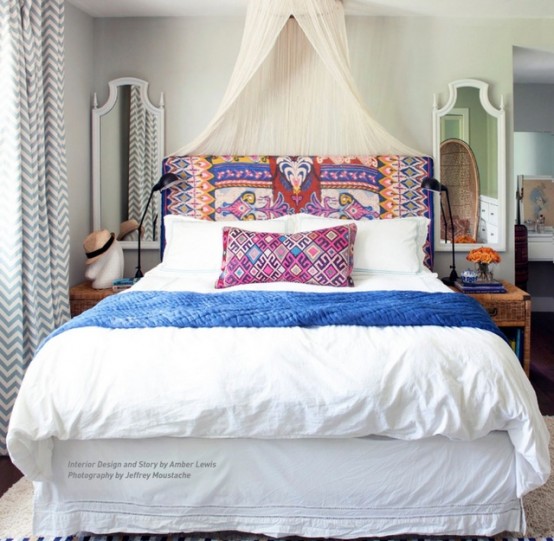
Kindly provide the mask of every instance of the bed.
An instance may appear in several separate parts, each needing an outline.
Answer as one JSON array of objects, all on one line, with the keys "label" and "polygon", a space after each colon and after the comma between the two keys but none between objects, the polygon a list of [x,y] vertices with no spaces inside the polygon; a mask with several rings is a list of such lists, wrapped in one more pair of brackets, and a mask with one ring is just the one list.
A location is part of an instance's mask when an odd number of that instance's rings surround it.
[{"label": "bed", "polygon": [[352,538],[413,534],[478,536],[526,530],[521,496],[544,483],[549,475],[548,434],[531,386],[510,346],[482,308],[469,297],[451,292],[432,271],[431,197],[420,189],[421,180],[433,172],[430,158],[402,156],[342,157],[186,156],[166,158],[163,169],[182,179],[163,192],[162,262],[129,290],[110,297],[54,333],[41,346],[27,372],[13,410],[7,440],[12,461],[34,482],[34,533],[40,535],[129,532],[148,533],[237,531],[272,536]]}]

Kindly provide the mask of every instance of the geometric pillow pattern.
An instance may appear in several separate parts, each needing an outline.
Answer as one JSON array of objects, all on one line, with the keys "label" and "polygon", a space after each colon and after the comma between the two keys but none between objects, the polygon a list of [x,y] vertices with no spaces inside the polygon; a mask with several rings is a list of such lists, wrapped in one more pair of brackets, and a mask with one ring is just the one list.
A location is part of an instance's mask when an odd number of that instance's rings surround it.
[{"label": "geometric pillow pattern", "polygon": [[288,234],[256,232],[230,227],[223,228],[223,248],[222,271],[215,288],[221,288],[254,283],[283,282],[291,282],[340,287],[349,287],[354,285],[351,277],[354,260],[354,245],[357,229],[356,224],[348,224],[307,232]]},{"label": "geometric pillow pattern", "polygon": [[[380,155],[374,156],[308,156],[230,155],[191,155],[187,156],[167,156],[163,162],[163,173],[175,173],[181,180],[162,192],[162,215],[173,214],[214,221],[238,221],[263,220],[296,213],[306,213],[318,216],[356,220],[388,219],[421,216],[433,219],[432,192],[420,189],[423,178],[433,176],[433,160],[427,156]],[[425,250],[425,266],[433,268],[433,227],[430,227]],[[162,251],[164,240],[164,231],[162,222]]]}]

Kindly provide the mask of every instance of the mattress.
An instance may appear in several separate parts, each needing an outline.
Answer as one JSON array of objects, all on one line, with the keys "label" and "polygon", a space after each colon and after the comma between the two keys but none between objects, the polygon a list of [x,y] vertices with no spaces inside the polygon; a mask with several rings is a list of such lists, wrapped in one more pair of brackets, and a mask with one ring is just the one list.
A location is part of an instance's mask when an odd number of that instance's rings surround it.
[{"label": "mattress", "polygon": [[490,536],[501,529],[524,531],[525,523],[520,501],[516,496],[514,451],[506,433],[494,432],[476,442],[454,442],[440,436],[409,442],[381,437],[344,439],[270,440],[170,438],[125,440],[55,441],[53,452],[53,481],[35,484],[34,532],[41,535],[70,535],[80,530],[111,532],[143,532],[147,533],[236,530],[275,536],[300,535],[311,537],[355,538],[374,534],[391,535],[405,533],[462,535],[472,532]]}]

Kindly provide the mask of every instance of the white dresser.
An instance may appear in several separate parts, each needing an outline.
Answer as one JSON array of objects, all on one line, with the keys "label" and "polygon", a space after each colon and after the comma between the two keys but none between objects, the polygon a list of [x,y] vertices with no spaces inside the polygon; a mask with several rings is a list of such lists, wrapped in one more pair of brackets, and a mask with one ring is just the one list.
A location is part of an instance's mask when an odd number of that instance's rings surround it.
[{"label": "white dresser", "polygon": [[479,225],[477,235],[477,241],[480,243],[485,243],[489,244],[498,242],[498,213],[499,205],[498,200],[487,196],[481,195],[479,198]]}]

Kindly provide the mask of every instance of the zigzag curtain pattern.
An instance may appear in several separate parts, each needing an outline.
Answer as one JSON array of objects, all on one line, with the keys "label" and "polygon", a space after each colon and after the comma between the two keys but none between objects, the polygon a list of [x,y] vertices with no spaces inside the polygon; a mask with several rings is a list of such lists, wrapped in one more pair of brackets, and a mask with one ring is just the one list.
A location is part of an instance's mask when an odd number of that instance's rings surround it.
[{"label": "zigzag curtain pattern", "polygon": [[68,278],[69,246],[69,218],[63,111],[64,56],[63,44],[64,0],[1,0],[0,5],[0,166],[0,229],[2,236],[0,247],[0,454],[6,455],[6,434],[10,413],[26,369],[39,343],[55,328],[69,319]]},{"label": "zigzag curtain pattern", "polygon": [[[148,200],[153,184],[157,182],[159,174],[159,167],[157,143],[157,121],[155,115],[148,110],[142,100],[140,87],[136,85],[130,85],[129,172],[128,193],[129,201],[129,211],[128,218],[140,221]],[[143,225],[145,239],[154,241],[154,221],[159,205],[159,201],[154,200],[149,208],[148,214],[145,218]],[[157,192],[153,197],[160,197]]]}]

